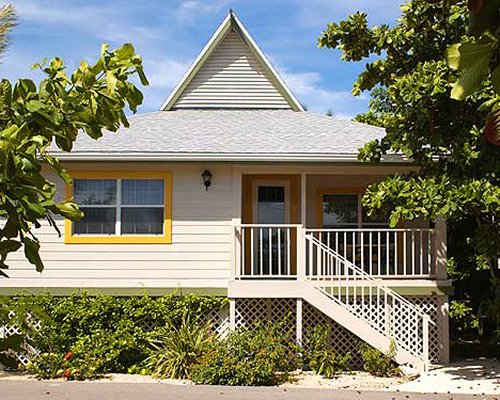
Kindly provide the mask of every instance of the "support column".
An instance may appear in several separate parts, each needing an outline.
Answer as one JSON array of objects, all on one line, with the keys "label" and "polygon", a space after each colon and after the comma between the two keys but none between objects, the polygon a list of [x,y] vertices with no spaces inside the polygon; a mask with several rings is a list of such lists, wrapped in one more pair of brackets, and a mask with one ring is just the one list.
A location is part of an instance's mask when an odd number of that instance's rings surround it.
[{"label": "support column", "polygon": [[306,226],[307,210],[307,175],[303,172],[301,175],[301,196],[300,203],[301,209],[300,222],[304,227],[304,229],[307,225]]},{"label": "support column", "polygon": [[230,299],[229,302],[229,310],[230,326],[230,330],[233,331],[235,330],[236,326],[236,308],[235,299]]},{"label": "support column", "polygon": [[436,278],[439,280],[447,280],[447,231],[446,220],[442,218],[437,218],[435,223],[436,235],[436,248],[435,252],[436,274]]},{"label": "support column", "polygon": [[437,305],[438,321],[436,321],[438,325],[439,332],[440,362],[444,363],[448,363],[450,360],[450,354],[449,331],[449,301],[448,296],[437,296]]},{"label": "support column", "polygon": [[297,304],[296,302],[297,307],[296,312],[296,341],[298,345],[302,345],[302,337],[303,331],[302,322],[302,311],[303,301],[301,298],[297,298]]}]

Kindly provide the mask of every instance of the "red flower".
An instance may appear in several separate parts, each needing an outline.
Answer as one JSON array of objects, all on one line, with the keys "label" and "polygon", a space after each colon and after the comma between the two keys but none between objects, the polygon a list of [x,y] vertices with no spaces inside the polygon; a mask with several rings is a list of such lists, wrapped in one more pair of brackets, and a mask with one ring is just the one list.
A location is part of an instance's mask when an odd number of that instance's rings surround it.
[{"label": "red flower", "polygon": [[69,352],[65,354],[64,359],[67,360],[73,356],[73,354],[70,350]]},{"label": "red flower", "polygon": [[64,377],[67,378],[69,377],[71,373],[71,369],[66,369],[63,374]]}]

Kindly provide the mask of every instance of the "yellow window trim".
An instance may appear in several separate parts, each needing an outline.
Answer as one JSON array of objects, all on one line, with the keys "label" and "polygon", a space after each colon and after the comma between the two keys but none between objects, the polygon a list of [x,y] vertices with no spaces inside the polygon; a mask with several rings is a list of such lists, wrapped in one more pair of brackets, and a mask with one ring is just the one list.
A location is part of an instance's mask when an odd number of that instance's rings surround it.
[{"label": "yellow window trim", "polygon": [[317,191],[316,207],[317,227],[318,229],[322,229],[323,225],[323,196],[329,194],[361,194],[365,191],[366,187],[357,187],[355,188],[318,188]]},{"label": "yellow window trim", "polygon": [[[125,235],[117,236],[103,236],[99,235],[93,236],[87,235],[83,236],[77,235],[73,235],[72,221],[65,219],[65,244],[168,244],[172,243],[172,176],[171,172],[161,171],[137,171],[133,172],[125,171],[70,171],[69,174],[74,179],[164,179],[165,184],[164,191],[164,217],[163,230],[164,234],[160,236],[156,235],[152,236],[145,235],[137,236],[129,236]],[[73,185],[66,185],[66,198],[68,201],[73,199]]]}]

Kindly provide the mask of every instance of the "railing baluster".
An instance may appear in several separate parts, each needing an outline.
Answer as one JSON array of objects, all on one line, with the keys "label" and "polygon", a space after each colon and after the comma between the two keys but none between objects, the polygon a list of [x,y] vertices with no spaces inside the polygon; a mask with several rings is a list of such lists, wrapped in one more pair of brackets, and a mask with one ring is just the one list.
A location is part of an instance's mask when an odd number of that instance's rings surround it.
[{"label": "railing baluster", "polygon": [[[255,250],[254,235],[254,228],[249,228],[251,237],[250,238],[250,252],[251,264],[250,268],[251,274],[252,276],[254,274],[254,270],[256,266],[255,263],[255,259],[254,254]],[[244,249],[244,254],[246,254],[246,252]]]},{"label": "railing baluster", "polygon": [[[286,228],[287,236],[286,241],[287,257],[286,255],[287,263],[287,275],[291,276],[291,258],[290,254],[291,250],[291,238],[290,240],[291,235],[290,234],[291,228]],[[297,264],[300,262],[305,262],[305,260],[297,260]],[[297,232],[297,236],[298,234],[300,232]]]},{"label": "railing baluster", "polygon": [[273,276],[273,272],[272,255],[272,228],[269,228],[268,231],[268,251],[269,253],[268,258],[269,266],[268,271],[269,269],[269,275]]},{"label": "railing baluster", "polygon": [[405,230],[403,233],[403,267],[404,275],[408,274],[407,273],[407,233]]},{"label": "railing baluster", "polygon": [[260,244],[259,248],[260,256],[260,271],[258,275],[262,276],[263,274],[264,276],[263,261],[263,229],[261,228],[259,228],[259,238]]},{"label": "railing baluster", "polygon": [[373,252],[372,237],[372,233],[370,230],[369,235],[369,274],[372,275],[373,275]]},{"label": "railing baluster", "polygon": [[381,233],[379,230],[378,235],[378,243],[377,247],[378,255],[378,266],[377,275],[382,275],[381,272]]},{"label": "railing baluster", "polygon": [[244,255],[246,254],[245,249],[245,237],[246,235],[245,228],[240,228],[241,230],[241,234],[240,232],[241,238],[241,248],[239,257],[240,259],[240,276],[244,276],[245,275],[246,263],[245,257]]},{"label": "railing baluster", "polygon": [[278,268],[278,275],[281,276],[282,274],[281,254],[282,250],[281,241],[281,228],[277,228],[277,239],[278,243],[277,248]]},{"label": "railing baluster", "polygon": [[364,232],[360,232],[360,238],[361,256],[361,269],[365,271],[366,271],[364,263]]},{"label": "railing baluster", "polygon": [[420,261],[420,274],[422,275],[424,274],[423,263],[423,233],[421,229],[419,232],[419,237],[420,241],[419,245]]},{"label": "railing baluster", "polygon": [[397,275],[399,274],[398,265],[398,244],[397,231],[394,231],[394,253],[393,251],[394,257],[394,262],[395,274]]},{"label": "railing baluster", "polygon": [[412,253],[411,251],[412,259],[412,275],[415,275],[415,236],[414,231],[412,231],[411,239]]},{"label": "railing baluster", "polygon": [[390,248],[389,237],[389,233],[390,232],[386,231],[386,270],[385,275],[390,275]]}]

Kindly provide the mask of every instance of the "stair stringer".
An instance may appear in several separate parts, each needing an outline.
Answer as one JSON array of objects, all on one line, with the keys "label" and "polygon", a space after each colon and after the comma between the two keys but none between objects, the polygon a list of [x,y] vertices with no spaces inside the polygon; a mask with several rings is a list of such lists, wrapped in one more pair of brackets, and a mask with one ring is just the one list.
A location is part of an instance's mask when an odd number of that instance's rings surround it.
[{"label": "stair stringer", "polygon": [[[389,350],[391,342],[391,338],[380,333],[365,321],[351,313],[347,308],[316,288],[311,284],[307,282],[302,282],[301,286],[302,298],[323,313],[335,321],[367,343],[380,351],[385,353]],[[396,353],[394,358],[397,363],[401,365],[408,364],[422,372],[426,370],[426,366],[423,360],[396,345]]]}]

